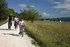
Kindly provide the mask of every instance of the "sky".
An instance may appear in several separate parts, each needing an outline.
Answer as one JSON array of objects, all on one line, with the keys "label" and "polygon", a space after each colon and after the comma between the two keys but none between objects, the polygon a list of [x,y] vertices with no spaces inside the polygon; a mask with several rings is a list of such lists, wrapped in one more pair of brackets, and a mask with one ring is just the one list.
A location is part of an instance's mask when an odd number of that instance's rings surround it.
[{"label": "sky", "polygon": [[39,11],[39,12],[43,17],[44,18],[52,18],[65,17],[70,17],[70,0],[6,0],[8,4],[8,8],[11,8],[15,10],[15,12],[21,13],[20,12],[20,8],[22,10],[26,9],[26,5],[31,5],[31,7],[32,7],[38,11]]}]

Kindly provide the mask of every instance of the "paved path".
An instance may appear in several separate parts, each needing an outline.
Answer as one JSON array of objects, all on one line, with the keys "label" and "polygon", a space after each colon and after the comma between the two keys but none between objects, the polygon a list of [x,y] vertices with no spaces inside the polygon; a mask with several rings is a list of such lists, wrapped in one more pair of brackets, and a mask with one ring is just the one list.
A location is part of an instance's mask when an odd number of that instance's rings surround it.
[{"label": "paved path", "polygon": [[12,26],[12,30],[8,30],[7,25],[9,24],[7,23],[1,26],[0,27],[0,47],[37,47],[33,45],[32,44],[31,42],[33,39],[29,37],[26,33],[24,33],[24,37],[22,39],[22,37],[18,35],[19,31],[19,28],[17,28],[16,32],[14,29],[14,25]]}]

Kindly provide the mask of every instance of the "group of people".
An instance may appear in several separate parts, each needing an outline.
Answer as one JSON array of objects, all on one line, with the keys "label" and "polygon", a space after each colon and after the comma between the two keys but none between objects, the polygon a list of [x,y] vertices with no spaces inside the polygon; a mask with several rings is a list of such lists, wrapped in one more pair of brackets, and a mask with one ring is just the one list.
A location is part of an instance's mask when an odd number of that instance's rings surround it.
[{"label": "group of people", "polygon": [[14,22],[14,27],[16,31],[18,24],[19,24],[20,31],[19,34],[22,35],[23,38],[24,26],[24,22],[22,18],[19,22],[19,20],[18,16],[15,16],[14,21],[13,18],[12,14],[11,13],[8,17],[8,29],[12,30],[11,29],[12,23],[13,20]]}]

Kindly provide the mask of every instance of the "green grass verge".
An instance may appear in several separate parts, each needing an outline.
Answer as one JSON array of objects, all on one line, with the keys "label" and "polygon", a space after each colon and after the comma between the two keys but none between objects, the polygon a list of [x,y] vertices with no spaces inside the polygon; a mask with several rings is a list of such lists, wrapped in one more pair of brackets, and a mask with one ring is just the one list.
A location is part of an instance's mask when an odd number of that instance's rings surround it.
[{"label": "green grass verge", "polygon": [[61,22],[56,22],[50,21],[52,22],[48,21],[47,22],[45,21],[36,21],[33,23],[29,22],[25,22],[26,26],[25,25],[25,30],[27,33],[28,34],[37,41],[40,46],[41,47],[70,47],[70,23],[69,25],[70,22],[65,22],[59,23]]},{"label": "green grass verge", "polygon": [[6,23],[7,21],[5,19],[4,21],[0,21],[0,26]]}]

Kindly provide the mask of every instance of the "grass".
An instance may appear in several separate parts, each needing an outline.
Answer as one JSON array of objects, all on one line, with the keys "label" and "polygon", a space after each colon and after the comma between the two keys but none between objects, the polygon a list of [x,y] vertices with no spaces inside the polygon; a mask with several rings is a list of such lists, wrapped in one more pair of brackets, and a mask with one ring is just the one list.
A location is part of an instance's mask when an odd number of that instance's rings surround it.
[{"label": "grass", "polygon": [[51,21],[52,22],[48,21],[36,21],[33,23],[29,22],[25,22],[26,26],[25,24],[25,29],[27,33],[28,34],[37,41],[40,46],[41,47],[70,47],[70,22],[64,22],[60,23],[56,21],[55,22]]},{"label": "grass", "polygon": [[6,21],[0,21],[0,26],[6,23],[8,21],[4,20]]},{"label": "grass", "polygon": [[32,44],[36,46],[38,46],[37,42],[34,40],[32,40]]}]

